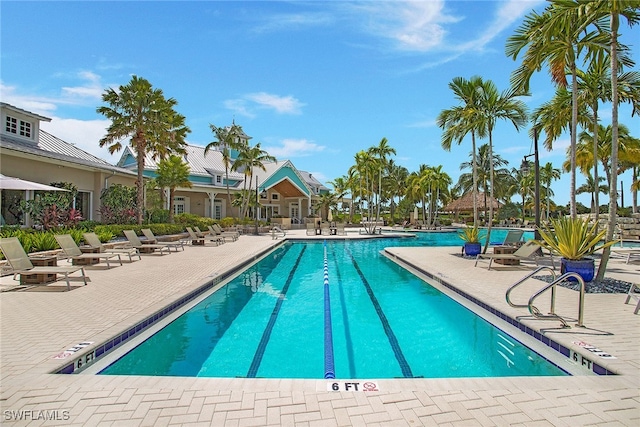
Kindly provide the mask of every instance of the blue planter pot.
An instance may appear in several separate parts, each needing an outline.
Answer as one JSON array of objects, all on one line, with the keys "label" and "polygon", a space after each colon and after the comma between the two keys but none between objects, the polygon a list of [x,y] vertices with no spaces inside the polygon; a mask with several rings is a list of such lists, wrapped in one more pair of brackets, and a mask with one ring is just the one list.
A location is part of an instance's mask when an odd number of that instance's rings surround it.
[{"label": "blue planter pot", "polygon": [[[563,258],[561,260],[561,274],[568,272],[573,272],[579,274],[586,283],[592,281],[595,275],[595,266],[594,259],[590,258],[584,258],[580,260],[570,260]],[[569,278],[570,281],[578,281],[574,278]]]},{"label": "blue planter pot", "polygon": [[470,243],[468,242],[464,244],[464,251],[465,255],[470,256],[477,256],[481,251],[481,244],[479,243]]}]

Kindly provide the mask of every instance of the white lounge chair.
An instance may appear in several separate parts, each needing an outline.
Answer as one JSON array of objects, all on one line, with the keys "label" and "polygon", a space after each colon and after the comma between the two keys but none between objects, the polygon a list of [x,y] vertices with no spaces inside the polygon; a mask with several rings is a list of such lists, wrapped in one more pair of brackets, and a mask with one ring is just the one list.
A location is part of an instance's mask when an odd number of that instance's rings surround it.
[{"label": "white lounge chair", "polygon": [[128,241],[130,245],[138,250],[143,253],[151,253],[156,251],[154,250],[159,250],[162,256],[165,250],[170,254],[170,250],[168,246],[163,244],[143,244],[137,235],[134,230],[124,230],[123,232]]},{"label": "white lounge chair", "polygon": [[84,267],[80,266],[50,266],[34,267],[32,263],[17,237],[0,238],[0,248],[10,266],[11,265],[14,281],[19,274],[21,281],[23,276],[42,275],[63,275],[67,285],[67,290],[70,290],[70,285],[69,274],[80,271],[85,287],[87,284],[87,278],[85,274]]},{"label": "white lounge chair", "polygon": [[117,257],[121,266],[123,264],[119,253],[83,253],[77,245],[70,234],[65,234],[63,235],[55,235],[54,237],[62,249],[64,254],[68,261],[72,261],[79,264],[90,264],[100,262],[98,261],[103,260],[107,263],[107,268],[111,268],[109,259]]},{"label": "white lounge chair", "polygon": [[193,245],[200,245],[204,246],[206,241],[212,242],[219,245],[224,243],[224,238],[220,236],[214,236],[202,233],[202,235],[197,235],[195,231],[190,227],[185,227],[189,235],[189,239]]},{"label": "white lounge chair", "polygon": [[141,260],[140,252],[136,248],[130,247],[129,248],[123,247],[108,247],[102,244],[99,238],[96,234],[92,232],[83,233],[84,240],[87,245],[92,248],[101,251],[99,252],[111,253],[126,254],[129,258],[129,262],[133,262],[133,256],[137,256]]},{"label": "white lounge chair", "polygon": [[629,264],[630,261],[632,256],[640,256],[640,247],[627,247],[625,248],[611,248],[611,252],[621,256],[626,256],[626,264]]},{"label": "white lounge chair", "polygon": [[[162,243],[170,248],[174,248],[177,253],[179,247],[184,251],[184,241],[163,241]],[[159,241],[153,233],[151,229],[141,229],[142,232],[147,239],[149,241],[153,243],[159,243]]]},{"label": "white lounge chair", "polygon": [[[513,253],[511,254],[483,254],[481,253],[477,255],[474,266],[477,266],[479,259],[489,259],[489,264],[488,269],[490,271],[493,260],[499,259],[500,260],[516,260],[520,261],[529,260],[535,260],[537,265],[539,257],[537,253],[541,246],[533,241],[528,241]],[[553,268],[555,269],[555,265],[553,260],[553,256],[551,254],[551,260]]]}]

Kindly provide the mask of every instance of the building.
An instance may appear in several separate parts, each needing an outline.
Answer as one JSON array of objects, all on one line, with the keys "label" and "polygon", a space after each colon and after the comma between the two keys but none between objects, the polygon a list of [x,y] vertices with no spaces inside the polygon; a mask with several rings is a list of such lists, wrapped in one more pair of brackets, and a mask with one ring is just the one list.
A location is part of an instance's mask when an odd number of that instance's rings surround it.
[{"label": "building", "polygon": [[[257,217],[262,220],[269,220],[275,217],[290,218],[292,224],[303,224],[306,218],[315,213],[314,206],[320,195],[330,190],[307,172],[297,170],[290,160],[264,163],[265,170],[258,169],[254,170],[252,182],[248,182],[248,176],[238,171],[229,171],[227,175],[220,150],[209,150],[205,156],[203,146],[187,145],[183,160],[189,165],[191,188],[176,188],[174,194],[174,213],[190,213],[215,219],[240,216],[238,208],[230,205],[227,189],[227,181],[231,197],[243,190],[256,191],[256,178],[261,207]],[[126,147],[117,165],[135,172],[137,167],[136,154],[130,147]],[[159,160],[147,155],[145,159],[144,177],[155,178]]]},{"label": "building", "polygon": [[[137,175],[136,153],[130,147],[126,146],[117,165],[113,165],[40,129],[40,122],[52,119],[1,102],[3,128],[0,137],[0,174],[45,184],[56,182],[70,182],[79,189],[75,208],[81,211],[84,218],[99,221],[100,197],[102,190],[114,184],[134,186]],[[297,170],[290,160],[265,163],[265,171],[258,169],[254,172],[254,179],[250,183],[242,171],[226,173],[221,150],[211,150],[205,155],[203,146],[187,145],[183,158],[190,168],[191,188],[177,188],[174,195],[174,213],[189,213],[216,219],[239,216],[238,208],[231,206],[227,196],[227,183],[232,197],[245,189],[255,192],[257,179],[261,205],[258,216],[264,220],[280,217],[289,218],[292,225],[304,223],[305,219],[315,213],[314,206],[321,194],[330,190],[307,172]],[[7,224],[22,223],[30,225],[28,219],[17,218],[15,204],[34,197],[34,191],[18,191],[2,190],[2,205],[0,209]],[[145,160],[144,177],[152,178],[156,176],[158,161],[148,155]],[[247,141],[251,138],[244,134],[240,136]]]},{"label": "building", "polygon": [[[3,125],[0,134],[0,173],[6,176],[14,177],[43,184],[49,184],[55,182],[69,182],[79,189],[75,202],[75,208],[81,212],[82,218],[99,221],[100,197],[102,190],[116,183],[131,186],[135,183],[136,175],[127,169],[118,167],[50,134],[40,128],[40,122],[50,122],[51,119],[16,107],[5,103],[0,103],[1,119]],[[30,225],[29,218],[20,218],[16,205],[22,200],[30,200],[35,196],[35,191],[2,190],[2,198],[0,212],[6,224],[20,224]]]}]

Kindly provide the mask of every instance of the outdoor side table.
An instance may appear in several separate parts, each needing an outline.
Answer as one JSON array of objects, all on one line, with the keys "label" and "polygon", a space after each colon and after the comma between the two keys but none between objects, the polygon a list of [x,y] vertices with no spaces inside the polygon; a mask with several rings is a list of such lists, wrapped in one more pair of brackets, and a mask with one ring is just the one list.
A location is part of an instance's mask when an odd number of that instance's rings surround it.
[{"label": "outdoor side table", "polygon": [[[518,248],[514,246],[497,246],[493,248],[494,254],[513,254]],[[496,263],[504,265],[520,265],[520,261],[517,259],[495,259]]]},{"label": "outdoor side table", "polygon": [[[100,258],[83,258],[81,259],[73,259],[72,262],[73,265],[92,265],[100,263]],[[96,248],[88,246],[81,246],[80,249],[82,253],[100,253],[102,248]]]},{"label": "outdoor side table", "polygon": [[[57,279],[57,274],[44,274],[36,273],[32,274],[26,273],[20,274],[20,284],[46,284],[55,282]],[[35,268],[37,266],[46,267],[57,266],[57,255],[52,255],[50,256],[30,256],[29,259]]]}]

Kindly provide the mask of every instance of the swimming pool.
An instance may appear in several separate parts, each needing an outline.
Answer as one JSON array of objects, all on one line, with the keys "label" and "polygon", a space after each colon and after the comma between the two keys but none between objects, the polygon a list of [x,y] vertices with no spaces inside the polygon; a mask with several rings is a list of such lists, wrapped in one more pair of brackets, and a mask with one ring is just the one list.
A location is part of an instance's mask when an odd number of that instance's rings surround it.
[{"label": "swimming pool", "polygon": [[[381,239],[377,240],[330,241],[326,243],[330,281],[331,312],[336,378],[478,377],[566,375],[564,371],[414,275],[378,254],[383,247],[419,244],[419,239]],[[278,248],[100,372],[106,375],[156,375],[210,377],[324,378],[323,242],[293,243],[289,242]]]}]

